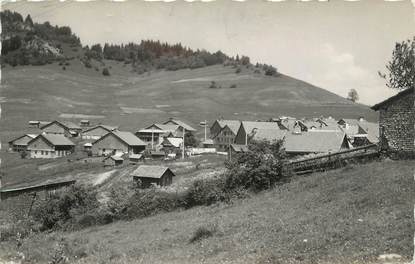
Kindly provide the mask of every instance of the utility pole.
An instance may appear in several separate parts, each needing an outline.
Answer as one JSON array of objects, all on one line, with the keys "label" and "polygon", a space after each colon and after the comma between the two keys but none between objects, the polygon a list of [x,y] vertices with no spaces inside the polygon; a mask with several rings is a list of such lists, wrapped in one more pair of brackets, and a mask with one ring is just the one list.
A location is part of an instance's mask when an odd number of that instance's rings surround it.
[{"label": "utility pole", "polygon": [[204,139],[206,142],[207,138],[207,120],[205,120],[204,124],[205,122],[204,129]]},{"label": "utility pole", "polygon": [[186,158],[185,157],[185,129],[183,126],[183,143],[182,143],[183,145],[182,150],[183,148],[182,153],[182,159]]},{"label": "utility pole", "polygon": [[151,141],[151,150],[155,149],[154,148],[154,142],[153,144],[154,140],[154,130],[152,127],[151,133],[152,132],[151,136],[152,134]]}]

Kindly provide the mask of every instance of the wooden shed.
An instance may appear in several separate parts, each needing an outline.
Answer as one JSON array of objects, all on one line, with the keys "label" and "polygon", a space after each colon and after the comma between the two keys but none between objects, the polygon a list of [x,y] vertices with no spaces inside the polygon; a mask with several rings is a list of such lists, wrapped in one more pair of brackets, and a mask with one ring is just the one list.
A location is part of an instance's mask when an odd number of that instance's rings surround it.
[{"label": "wooden shed", "polygon": [[161,186],[167,186],[172,184],[172,178],[176,175],[167,167],[162,166],[146,165],[141,165],[132,173],[133,179],[135,182],[141,181],[141,188],[148,188],[153,184]]},{"label": "wooden shed", "polygon": [[115,166],[122,165],[124,161],[124,160],[121,156],[117,155],[112,155],[103,159],[104,166]]}]

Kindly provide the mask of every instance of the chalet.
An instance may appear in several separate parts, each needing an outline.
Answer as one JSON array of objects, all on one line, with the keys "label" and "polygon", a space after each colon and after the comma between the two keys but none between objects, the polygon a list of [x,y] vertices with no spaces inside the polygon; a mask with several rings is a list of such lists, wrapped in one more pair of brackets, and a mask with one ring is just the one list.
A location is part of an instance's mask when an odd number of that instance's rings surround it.
[{"label": "chalet", "polygon": [[43,133],[50,134],[59,134],[63,135],[67,137],[77,137],[80,133],[82,130],[82,128],[75,124],[71,122],[66,121],[64,122],[58,121],[54,121],[40,127]]},{"label": "chalet", "polygon": [[43,121],[33,120],[28,122],[30,128],[31,127],[39,128],[50,123],[49,121]]},{"label": "chalet", "polygon": [[66,156],[74,152],[75,144],[63,135],[61,134],[41,134],[31,140],[27,144],[27,149],[30,158],[57,158],[61,157]]},{"label": "chalet", "polygon": [[22,152],[27,150],[27,146],[29,142],[33,139],[39,135],[33,134],[26,134],[24,135],[19,137],[12,140],[8,142],[9,144],[9,151],[18,152]]},{"label": "chalet", "polygon": [[241,124],[238,120],[238,123],[234,122],[230,122],[223,127],[213,138],[214,144],[217,150],[220,151],[227,151],[229,147],[229,145],[234,143],[236,135],[237,135],[239,127],[241,126]]},{"label": "chalet", "polygon": [[184,128],[186,130],[184,131],[190,132],[192,133],[198,131],[192,127],[184,122],[183,121],[171,118],[169,120],[163,123],[163,124],[168,125],[178,125],[181,131],[183,131]]},{"label": "chalet", "polygon": [[48,198],[51,194],[55,194],[57,191],[61,191],[74,184],[76,181],[72,176],[58,178],[54,177],[50,177],[43,175],[41,178],[28,181],[20,182],[13,182],[0,187],[0,199],[2,202],[9,199],[20,199],[22,203],[29,205],[32,201],[35,198],[44,200]]},{"label": "chalet", "polygon": [[[277,122],[251,121],[242,121],[235,138],[234,143],[241,145],[247,145],[253,139],[281,139],[286,131],[285,129],[283,132]],[[270,136],[273,132],[276,136]],[[263,130],[263,132],[260,131]]]},{"label": "chalet", "polygon": [[409,88],[404,90],[382,102],[377,104],[372,107],[373,110],[379,111],[379,137],[381,150],[397,153],[406,153],[412,156],[415,154],[415,103],[414,88]]},{"label": "chalet", "polygon": [[182,146],[183,142],[183,138],[166,137],[163,141],[161,145],[162,145],[162,149],[167,153],[174,153],[178,151]]},{"label": "chalet", "polygon": [[129,154],[139,154],[145,149],[146,145],[143,141],[130,132],[120,131],[112,131],[108,133],[92,143],[92,155],[102,156],[119,154],[123,153],[124,154],[128,153]]},{"label": "chalet", "polygon": [[172,178],[176,175],[167,167],[160,166],[140,165],[132,174],[133,180],[137,182],[139,181],[142,188],[148,188],[153,184],[161,186],[169,186],[172,182]]},{"label": "chalet", "polygon": [[84,131],[81,134],[82,139],[86,139],[87,140],[89,139],[96,140],[100,138],[110,132],[113,131],[117,130],[117,127],[104,125],[98,124],[100,125],[95,126]]},{"label": "chalet", "polygon": [[154,148],[159,145],[162,144],[164,137],[182,137],[183,135],[182,131],[180,129],[179,125],[171,124],[158,124],[156,123],[149,126],[136,132],[135,135],[147,144],[148,148]]},{"label": "chalet", "polygon": [[218,119],[217,121],[216,119],[210,128],[210,137],[213,138],[227,125],[228,125],[231,127],[237,127],[238,130],[241,123],[241,121],[237,120],[228,120]]},{"label": "chalet", "polygon": [[317,130],[313,131],[297,133],[291,133],[287,134],[284,140],[284,147],[287,154],[292,155],[300,155],[320,153],[331,153],[352,148],[352,147],[346,136],[346,134],[342,131]]},{"label": "chalet", "polygon": [[115,166],[122,165],[124,161],[124,159],[120,156],[122,155],[112,155],[105,157],[103,160],[104,166],[109,166],[113,167]]}]

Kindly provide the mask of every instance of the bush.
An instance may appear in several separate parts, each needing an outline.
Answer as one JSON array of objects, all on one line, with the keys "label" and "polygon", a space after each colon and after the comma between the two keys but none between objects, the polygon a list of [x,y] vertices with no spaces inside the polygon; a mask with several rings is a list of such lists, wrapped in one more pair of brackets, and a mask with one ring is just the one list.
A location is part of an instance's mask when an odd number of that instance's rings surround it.
[{"label": "bush", "polygon": [[225,201],[227,198],[225,192],[224,193],[225,187],[225,181],[222,179],[211,179],[207,180],[201,179],[203,180],[197,180],[193,182],[186,195],[186,206],[189,208],[194,206],[205,205],[210,205],[220,201]]},{"label": "bush", "polygon": [[214,236],[212,235],[216,232],[216,228],[214,227],[198,227],[200,228],[196,229],[189,242],[192,243],[196,242],[209,237]]},{"label": "bush", "polygon": [[229,87],[232,88],[236,88],[238,86],[235,84],[233,84]]},{"label": "bush", "polygon": [[209,87],[210,88],[217,88],[216,82],[215,81],[211,81],[211,83]]},{"label": "bush", "polygon": [[23,152],[20,152],[20,156],[23,160],[24,159],[28,156],[28,153],[25,151],[21,151]]},{"label": "bush", "polygon": [[109,70],[107,69],[109,68],[104,68],[102,72],[103,75],[105,76],[109,76],[110,74]]},{"label": "bush", "polygon": [[235,72],[235,73],[239,74],[241,72],[241,68],[239,67],[238,67]]},{"label": "bush", "polygon": [[57,195],[53,195],[48,199],[44,201],[34,208],[33,215],[34,219],[40,222],[43,230],[76,227],[76,222],[80,220],[87,213],[95,212],[99,206],[99,204],[97,200],[95,191],[79,186],[73,186],[67,190]]}]

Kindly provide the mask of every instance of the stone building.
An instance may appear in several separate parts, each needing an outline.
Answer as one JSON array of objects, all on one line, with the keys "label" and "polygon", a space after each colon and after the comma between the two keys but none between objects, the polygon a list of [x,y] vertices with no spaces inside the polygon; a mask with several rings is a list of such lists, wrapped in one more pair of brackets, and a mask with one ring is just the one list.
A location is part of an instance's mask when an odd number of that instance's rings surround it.
[{"label": "stone building", "polygon": [[372,107],[373,110],[379,111],[379,130],[380,148],[387,151],[402,154],[408,154],[413,157],[415,154],[415,105],[414,88],[408,88],[382,102],[377,104]]}]

